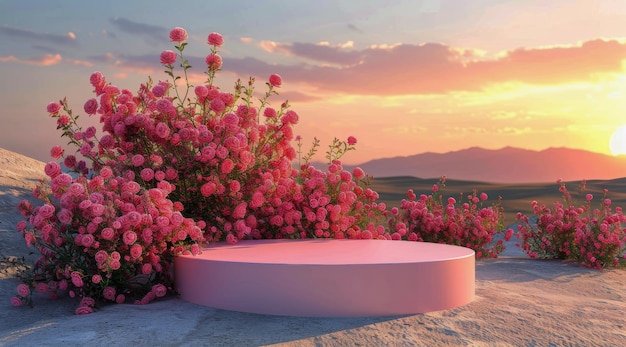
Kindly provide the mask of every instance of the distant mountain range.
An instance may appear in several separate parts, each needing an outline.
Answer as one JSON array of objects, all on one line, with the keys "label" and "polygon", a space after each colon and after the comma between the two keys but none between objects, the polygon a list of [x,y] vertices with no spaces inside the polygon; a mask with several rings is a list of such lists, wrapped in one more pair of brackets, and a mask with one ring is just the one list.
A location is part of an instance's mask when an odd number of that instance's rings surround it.
[{"label": "distant mountain range", "polygon": [[490,150],[476,147],[444,153],[424,153],[410,156],[375,159],[362,164],[348,167],[360,166],[369,176],[380,177],[411,176],[422,178],[437,178],[445,174],[448,178],[476,181],[505,183],[538,182],[553,182],[559,178],[568,181],[577,181],[583,179],[610,179],[626,177],[626,156],[611,156],[583,150],[564,148],[554,148],[538,151],[509,147],[496,150]]},{"label": "distant mountain range", "polygon": [[[612,179],[626,177],[626,155],[616,157],[583,150],[564,148],[554,148],[538,151],[510,147],[494,150],[473,147],[467,149],[443,153],[425,153],[408,156],[376,159],[358,165],[346,166],[349,170],[359,165],[369,176],[378,177],[412,176],[419,178],[438,178],[445,174],[449,179],[499,183],[518,183],[553,182],[559,178],[568,181],[578,181],[582,179]],[[29,184],[44,176],[43,167],[46,163],[0,148],[0,188],[7,183],[6,180],[24,183],[19,178],[27,178]],[[325,164],[316,164],[318,168]]]}]

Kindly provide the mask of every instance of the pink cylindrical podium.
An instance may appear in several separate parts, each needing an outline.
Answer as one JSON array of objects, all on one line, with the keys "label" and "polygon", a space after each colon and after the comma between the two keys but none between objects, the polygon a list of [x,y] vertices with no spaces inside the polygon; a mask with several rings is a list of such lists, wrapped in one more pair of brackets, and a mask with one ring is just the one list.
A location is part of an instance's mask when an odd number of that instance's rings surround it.
[{"label": "pink cylindrical podium", "polygon": [[475,295],[475,255],[472,249],[442,244],[402,241],[316,239],[300,240],[265,240],[241,241],[235,245],[219,244],[207,248],[198,256],[187,255],[175,257],[176,287],[182,299],[197,304],[221,309],[261,314],[318,317],[352,317],[402,315],[444,310],[464,305],[472,301]]}]

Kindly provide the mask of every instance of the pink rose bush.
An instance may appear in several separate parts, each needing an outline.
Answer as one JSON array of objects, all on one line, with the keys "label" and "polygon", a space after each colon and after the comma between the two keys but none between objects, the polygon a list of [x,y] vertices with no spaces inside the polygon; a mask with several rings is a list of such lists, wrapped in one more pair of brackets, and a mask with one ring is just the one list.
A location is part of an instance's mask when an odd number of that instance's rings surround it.
[{"label": "pink rose bush", "polygon": [[[598,207],[592,208],[593,194],[585,194],[585,202],[577,204],[573,201],[572,197],[565,184],[559,180],[560,186],[559,190],[563,196],[563,201],[557,201],[551,206],[532,201],[533,213],[536,223],[532,223],[530,217],[517,213],[518,227],[518,237],[523,242],[519,245],[531,258],[552,259],[567,259],[575,261],[585,266],[600,269],[619,265],[626,262],[626,219],[621,208],[617,206],[613,212],[611,205],[611,200],[607,198],[607,189],[603,191],[603,197]],[[586,182],[582,181],[580,188],[581,195],[585,191]]]},{"label": "pink rose bush", "polygon": [[[494,236],[503,232],[503,214],[499,201],[491,206],[481,206],[489,197],[484,193],[479,194],[475,191],[465,197],[461,194],[458,201],[451,196],[444,202],[442,193],[445,186],[446,177],[444,175],[438,184],[433,185],[432,194],[428,195],[422,194],[418,197],[412,190],[407,191],[407,199],[402,200],[400,207],[391,209],[392,218],[388,221],[392,239],[452,244],[473,249],[476,253],[476,258],[494,258],[504,250],[504,241],[509,241],[513,234],[513,230],[509,229],[505,232],[504,237],[496,241]],[[461,202],[466,198],[468,202]]]},{"label": "pink rose bush", "polygon": [[[95,96],[84,103],[83,111],[90,116],[97,116],[102,127],[99,134],[93,126],[83,130],[66,99],[51,103],[46,108],[57,123],[57,128],[76,150],[73,155],[56,146],[50,151],[54,159],[45,166],[46,179],[33,192],[43,205],[35,207],[25,200],[18,206],[26,220],[17,224],[28,245],[36,248],[42,254],[29,275],[22,275],[27,291],[19,286],[13,305],[30,303],[31,288],[55,298],[61,293],[81,299],[76,314],[92,313],[100,302],[144,304],[173,291],[170,265],[177,254],[198,254],[205,243],[223,241],[234,243],[243,239],[345,238],[447,242],[475,248],[479,257],[494,256],[503,249],[502,243],[486,248],[500,228],[501,212],[498,206],[480,208],[476,199],[487,200],[475,194],[461,208],[450,202],[444,206],[438,194],[417,200],[413,192],[400,208],[389,210],[369,186],[370,178],[360,168],[345,170],[339,158],[356,147],[357,139],[351,136],[344,140],[334,139],[326,153],[328,168],[320,170],[309,164],[319,145],[317,138],[307,153],[303,153],[301,139],[293,134],[300,117],[287,102],[274,104],[271,98],[284,81],[276,73],[268,77],[266,93],[255,99],[255,80],[237,81],[232,92],[222,90],[212,82],[223,64],[218,49],[225,42],[219,33],[211,33],[207,39],[211,52],[205,57],[207,81],[192,87],[187,76],[190,66],[183,54],[188,34],[183,28],[175,28],[169,33],[177,51],[163,51],[159,58],[170,80],[154,82],[150,79],[135,92],[111,84],[97,71],[89,77]],[[175,63],[182,69],[182,77],[176,71]]]}]

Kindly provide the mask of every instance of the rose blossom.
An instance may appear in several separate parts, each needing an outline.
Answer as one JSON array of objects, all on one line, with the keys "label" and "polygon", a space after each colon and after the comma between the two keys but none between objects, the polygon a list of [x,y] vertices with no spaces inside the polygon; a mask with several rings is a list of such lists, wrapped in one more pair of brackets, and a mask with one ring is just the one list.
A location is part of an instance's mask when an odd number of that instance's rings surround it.
[{"label": "rose blossom", "polygon": [[76,271],[71,273],[71,280],[75,287],[82,287],[84,284],[80,274],[80,273],[76,272]]},{"label": "rose blossom", "polygon": [[13,297],[12,296],[11,301],[12,306],[17,307],[22,306],[22,299],[21,299],[17,297]]},{"label": "rose blossom", "polygon": [[171,30],[169,36],[172,42],[178,42],[180,43],[188,39],[188,35],[186,31],[186,30],[180,27],[175,27],[175,28]]},{"label": "rose blossom", "polygon": [[177,54],[174,52],[170,50],[166,50],[162,52],[160,56],[160,60],[161,64],[166,65],[170,65],[176,62]]},{"label": "rose blossom", "polygon": [[108,286],[103,289],[103,295],[104,299],[112,301],[116,300],[115,299],[116,291],[114,287]]},{"label": "rose blossom", "polygon": [[98,103],[96,99],[94,98],[90,98],[92,99],[87,100],[84,105],[84,110],[87,114],[92,115],[96,113],[98,107]]},{"label": "rose blossom", "polygon": [[17,291],[18,295],[22,297],[27,297],[29,294],[30,296],[30,288],[25,284],[19,284],[17,287]]},{"label": "rose blossom", "polygon": [[207,43],[210,45],[212,45],[218,47],[222,46],[224,42],[222,35],[218,33],[214,32],[208,35]]},{"label": "rose blossom", "polygon": [[282,79],[280,75],[276,74],[272,74],[271,76],[270,74],[269,81],[270,85],[274,87],[280,87],[282,83]]},{"label": "rose blossom", "polygon": [[92,283],[97,284],[98,284],[102,281],[102,277],[98,274],[94,274],[91,279]]},{"label": "rose blossom", "polygon": [[38,283],[37,283],[35,287],[35,291],[38,293],[45,293],[48,291],[48,287],[47,283],[40,282]]},{"label": "rose blossom", "polygon": [[56,162],[53,161],[49,162],[45,165],[44,170],[45,174],[51,178],[54,178],[60,174],[61,174],[61,168],[59,164]]},{"label": "rose blossom", "polygon": [[353,136],[349,136],[347,141],[349,145],[355,145],[357,143],[357,139]]},{"label": "rose blossom", "polygon": [[101,237],[106,240],[111,240],[114,238],[115,232],[112,228],[107,228],[109,227],[102,229],[101,233]]},{"label": "rose blossom", "polygon": [[268,118],[272,118],[276,117],[276,110],[274,108],[268,107],[264,109],[264,116]]},{"label": "rose blossom", "polygon": [[54,114],[59,112],[61,108],[61,106],[59,103],[55,102],[51,102],[47,105],[47,109],[48,113]]},{"label": "rose blossom", "polygon": [[135,259],[139,258],[142,254],[143,250],[140,244],[133,244],[130,249],[130,254],[133,259]]},{"label": "rose blossom", "polygon": [[89,297],[83,297],[80,302],[79,305],[82,306],[86,306],[91,307],[95,306],[95,301],[93,298]]},{"label": "rose blossom", "polygon": [[108,256],[107,252],[103,250],[99,250],[95,255],[94,257],[96,261],[96,262],[100,264],[105,262],[108,258]]},{"label": "rose blossom", "polygon": [[68,284],[67,280],[63,279],[58,283],[58,289],[63,291],[68,289]]},{"label": "rose blossom", "polygon": [[55,146],[53,146],[50,152],[51,157],[55,159],[57,159],[63,155],[64,151],[64,150],[61,146],[57,145]]},{"label": "rose blossom", "polygon": [[113,270],[118,270],[121,266],[121,264],[119,260],[111,260],[109,264],[109,267]]},{"label": "rose blossom", "polygon": [[219,55],[212,53],[208,55],[207,56],[205,60],[205,61],[210,71],[215,71],[221,68],[222,64],[222,59]]},{"label": "rose blossom", "polygon": [[152,272],[152,265],[149,263],[145,263],[144,265],[143,263],[141,270],[142,274],[147,275],[151,274]]},{"label": "rose blossom", "polygon": [[157,284],[152,287],[152,291],[156,297],[161,297],[165,296],[167,292],[167,288],[162,284]]},{"label": "rose blossom", "polygon": [[80,307],[76,308],[75,313],[77,315],[82,315],[89,314],[94,312],[93,308],[88,306],[78,306]]}]

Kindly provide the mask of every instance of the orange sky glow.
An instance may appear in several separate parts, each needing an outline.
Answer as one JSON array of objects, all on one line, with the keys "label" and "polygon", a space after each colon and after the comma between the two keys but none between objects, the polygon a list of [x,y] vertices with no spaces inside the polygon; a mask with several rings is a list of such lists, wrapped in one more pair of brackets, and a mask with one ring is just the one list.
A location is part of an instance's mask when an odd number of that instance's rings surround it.
[{"label": "orange sky glow", "polygon": [[[173,48],[166,35],[173,26],[184,26],[190,33],[188,56],[192,64],[191,83],[202,83],[207,34],[215,30],[224,35],[226,42],[220,53],[225,61],[218,83],[225,90],[230,90],[236,78],[256,77],[259,91],[270,74],[279,73],[283,79],[280,95],[271,101],[277,106],[287,98],[301,119],[295,130],[307,145],[315,138],[322,140],[322,152],[335,136],[343,140],[352,135],[358,139],[357,149],[344,157],[344,163],[355,164],[382,157],[405,156],[426,152],[448,152],[476,146],[493,149],[509,146],[538,150],[553,147],[569,147],[607,154],[626,154],[626,140],[620,128],[626,123],[626,2],[612,0],[590,1],[477,1],[470,4],[450,0],[394,1],[358,5],[343,1],[322,1],[318,8],[300,0],[282,7],[251,2],[237,10],[238,16],[222,18],[218,12],[233,13],[226,4],[192,13],[174,7],[167,17],[138,13],[131,18],[118,11],[90,4],[60,11],[33,11],[26,5],[0,4],[0,21],[0,45],[10,48],[0,52],[0,72],[12,87],[0,86],[1,112],[5,125],[0,131],[0,146],[44,160],[50,147],[60,141],[52,121],[46,119],[45,104],[66,96],[77,110],[92,95],[88,80],[92,71],[102,71],[111,83],[135,91],[150,74],[154,80],[165,79],[157,59],[162,50]],[[100,12],[97,20],[86,20],[84,13]],[[34,136],[26,137],[15,129],[26,129]],[[84,118],[88,124],[98,120]],[[279,28],[269,24],[280,21]],[[208,6],[200,1],[195,6]]]}]

